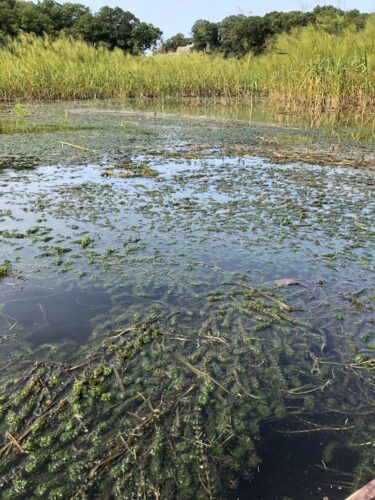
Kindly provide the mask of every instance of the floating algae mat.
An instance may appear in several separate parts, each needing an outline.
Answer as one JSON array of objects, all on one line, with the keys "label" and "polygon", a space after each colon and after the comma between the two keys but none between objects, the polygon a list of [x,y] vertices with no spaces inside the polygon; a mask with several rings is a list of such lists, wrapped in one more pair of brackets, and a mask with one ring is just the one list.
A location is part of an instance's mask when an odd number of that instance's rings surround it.
[{"label": "floating algae mat", "polygon": [[[245,122],[186,117],[113,109],[107,104],[65,103],[37,107],[36,120],[52,121],[69,113],[73,126],[94,128],[0,137],[0,157],[5,160],[0,179],[0,489],[2,498],[265,498],[342,498],[374,476],[375,436],[375,216],[373,155],[372,144],[345,141],[335,144],[319,130],[306,131]],[[34,159],[24,169],[17,158]]]}]

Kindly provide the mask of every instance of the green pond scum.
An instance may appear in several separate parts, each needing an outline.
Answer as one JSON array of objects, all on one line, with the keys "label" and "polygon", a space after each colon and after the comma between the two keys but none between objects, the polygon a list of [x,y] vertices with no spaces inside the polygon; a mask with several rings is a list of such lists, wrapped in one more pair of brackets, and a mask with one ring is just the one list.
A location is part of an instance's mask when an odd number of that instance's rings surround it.
[{"label": "green pond scum", "polygon": [[[0,499],[68,498],[129,499],[270,499],[280,498],[342,499],[375,476],[375,249],[374,150],[368,134],[347,135],[348,124],[327,134],[327,127],[306,127],[305,122],[282,123],[248,119],[246,112],[225,116],[202,105],[189,111],[182,102],[177,109],[164,103],[96,102],[21,105],[27,126],[51,127],[60,124],[70,127],[0,135]],[[3,108],[4,122],[15,112],[14,107]]]}]

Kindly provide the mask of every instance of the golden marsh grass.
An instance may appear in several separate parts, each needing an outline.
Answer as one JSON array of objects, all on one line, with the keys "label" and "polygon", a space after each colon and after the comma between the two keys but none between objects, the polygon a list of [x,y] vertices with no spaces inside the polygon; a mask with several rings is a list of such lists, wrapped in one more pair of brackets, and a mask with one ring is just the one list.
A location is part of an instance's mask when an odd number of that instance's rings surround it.
[{"label": "golden marsh grass", "polygon": [[93,47],[81,41],[67,38],[51,39],[22,36],[0,49],[0,100],[40,100],[101,98],[186,97],[240,98],[263,95],[281,106],[302,105],[319,109],[341,109],[347,107],[355,107],[368,111],[375,104],[375,15],[368,22],[365,30],[357,32],[349,31],[339,36],[330,34],[308,27],[299,32],[281,35],[264,55],[256,57],[248,56],[242,59],[224,58],[220,55],[196,53],[173,57],[162,55],[136,57],[127,55],[117,49],[110,51],[103,47]]}]

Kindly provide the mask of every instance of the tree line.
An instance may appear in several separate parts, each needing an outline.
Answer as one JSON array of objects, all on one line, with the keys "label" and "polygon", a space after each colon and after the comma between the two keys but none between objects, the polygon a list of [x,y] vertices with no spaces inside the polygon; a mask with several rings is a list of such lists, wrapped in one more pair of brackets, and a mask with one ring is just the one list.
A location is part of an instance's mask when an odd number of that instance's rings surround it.
[{"label": "tree line", "polygon": [[166,52],[173,52],[180,46],[194,44],[194,51],[204,51],[219,52],[227,56],[241,57],[251,52],[255,55],[262,53],[276,35],[285,32],[289,32],[294,28],[303,27],[311,24],[330,33],[338,34],[348,28],[360,30],[365,27],[368,14],[361,13],[357,10],[345,11],[332,6],[317,7],[311,12],[292,11],[288,12],[272,12],[262,16],[231,15],[217,24],[203,19],[196,21],[192,28],[190,39],[179,33],[163,42],[162,31],[151,24],[142,22],[133,14],[118,7],[112,8],[105,6],[95,13],[82,4],[69,2],[61,4],[54,0],[41,0],[36,3],[23,0],[0,0],[0,42],[5,43],[9,37],[15,37],[22,33],[31,33],[37,36],[49,35],[54,37],[62,34],[80,38],[91,44],[102,44],[111,49],[117,47],[130,54],[140,54],[150,49]]},{"label": "tree line", "polygon": [[82,4],[69,2],[61,4],[53,0],[44,0],[34,3],[30,1],[14,0],[0,0],[0,41],[4,41],[9,37],[14,37],[22,33],[30,33],[40,36],[44,35],[57,36],[63,34],[79,38],[93,44],[103,44],[110,49],[117,47],[131,54],[139,54],[155,47],[162,35],[162,31],[153,25],[141,21],[129,11],[125,11],[118,7],[112,8],[105,6],[96,13],[92,13],[90,9]]},{"label": "tree line", "polygon": [[173,52],[180,46],[193,44],[196,51],[203,51],[220,52],[227,56],[234,56],[241,57],[250,52],[256,55],[262,53],[276,35],[285,32],[289,32],[294,28],[303,27],[309,25],[313,25],[332,34],[339,34],[349,28],[357,30],[364,29],[369,14],[362,13],[357,10],[344,11],[333,6],[319,6],[310,12],[293,11],[289,12],[279,12],[275,11],[262,16],[256,16],[234,15],[227,17],[217,24],[206,20],[199,20],[193,25],[190,38],[179,33],[162,43],[161,52]]}]

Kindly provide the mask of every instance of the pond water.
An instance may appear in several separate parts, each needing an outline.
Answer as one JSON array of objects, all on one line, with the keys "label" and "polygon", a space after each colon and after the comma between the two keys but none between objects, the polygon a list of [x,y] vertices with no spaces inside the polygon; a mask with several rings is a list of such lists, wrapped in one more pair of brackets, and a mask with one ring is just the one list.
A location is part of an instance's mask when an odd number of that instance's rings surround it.
[{"label": "pond water", "polygon": [[[242,324],[249,339],[259,340],[270,359],[258,359],[282,381],[284,394],[273,408],[271,401],[253,430],[259,459],[250,460],[248,449],[241,451],[241,419],[248,422],[250,410],[240,410],[230,418],[239,420],[214,454],[207,444],[219,440],[224,430],[210,428],[216,439],[197,438],[207,449],[199,467],[212,471],[199,480],[192,498],[254,498],[258,499],[343,498],[360,482],[373,478],[375,396],[374,385],[375,315],[375,210],[372,130],[353,127],[327,137],[327,129],[257,121],[204,113],[177,113],[149,103],[146,110],[135,111],[133,104],[108,102],[29,105],[28,130],[0,127],[0,268],[5,270],[0,279],[0,335],[5,347],[0,355],[0,374],[20,352],[34,361],[64,362],[98,342],[110,333],[139,325],[151,315],[163,316],[178,347],[172,363],[182,365],[202,386],[202,366],[209,366],[210,344],[200,359],[196,354],[203,342],[236,343],[237,366],[228,354],[219,353],[220,370],[215,365],[206,377],[217,385],[212,400],[198,399],[202,429],[210,419],[210,406],[225,405],[227,382],[252,391],[249,398],[260,399],[272,375],[264,375],[264,387],[251,380],[257,374],[255,365],[247,365],[246,354],[237,338]],[[17,474],[23,469],[18,459],[1,470],[3,476],[14,470],[2,484],[10,499],[38,491],[25,472],[25,483],[18,484]],[[251,291],[278,311],[278,321],[290,321],[282,336],[272,319],[277,314],[256,303],[257,309],[245,309],[236,294]],[[223,486],[232,492],[218,493],[219,456],[222,450],[236,458],[236,466],[230,464],[232,483]],[[228,293],[232,309],[219,309],[218,318],[227,313],[227,324],[219,321],[202,335],[205,324],[213,317],[209,307]],[[174,493],[150,482],[145,490],[150,498],[173,498]],[[115,458],[107,474],[118,486],[107,486],[113,497],[125,498],[115,472]],[[275,147],[292,151],[296,161],[272,161]],[[81,476],[75,471],[69,475],[73,489],[61,490],[61,499],[70,497]],[[299,161],[306,148],[319,154],[318,164]],[[131,362],[142,367],[145,378],[152,376],[144,364],[149,351]],[[51,477],[50,493],[60,488],[51,466],[45,463]],[[0,446],[8,446],[6,422],[0,428],[4,435]],[[245,325],[254,318],[262,322],[262,329]],[[147,165],[153,176],[143,175],[138,166]],[[92,489],[100,496],[98,487],[88,482],[86,494]],[[120,374],[126,389],[133,380]],[[163,367],[166,372],[172,368],[170,356]],[[176,471],[176,484],[187,486]],[[230,445],[237,431],[240,445]],[[230,364],[231,383],[223,365]],[[342,166],[348,158],[356,167]],[[7,121],[12,109],[3,109]],[[322,160],[322,152],[327,152],[326,165]]]}]

